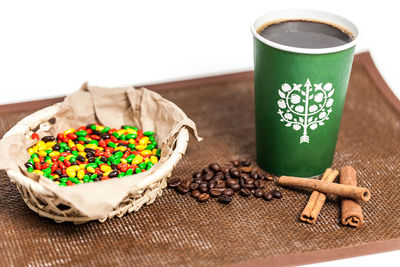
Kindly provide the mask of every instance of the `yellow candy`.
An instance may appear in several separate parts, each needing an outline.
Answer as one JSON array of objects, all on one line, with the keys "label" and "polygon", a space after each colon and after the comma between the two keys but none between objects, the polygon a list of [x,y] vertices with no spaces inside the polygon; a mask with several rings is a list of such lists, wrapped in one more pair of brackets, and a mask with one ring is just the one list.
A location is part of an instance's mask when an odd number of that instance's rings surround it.
[{"label": "yellow candy", "polygon": [[71,140],[68,140],[68,145],[70,148],[75,147],[75,143]]},{"label": "yellow candy", "polygon": [[67,171],[69,169],[75,171],[76,172],[80,170],[79,166],[77,165],[73,165],[69,167],[68,166]]},{"label": "yellow candy", "polygon": [[149,137],[145,136],[139,140],[139,144],[142,145],[147,145],[149,141]]},{"label": "yellow candy", "polygon": [[44,146],[45,144],[45,142],[44,141],[40,141],[35,145],[38,147]]},{"label": "yellow candy", "polygon": [[105,164],[103,164],[100,166],[100,170],[104,173],[112,170],[110,166]]},{"label": "yellow candy", "polygon": [[154,164],[158,162],[158,158],[155,156],[151,156],[150,158],[150,162]]},{"label": "yellow candy", "polygon": [[119,146],[114,149],[118,151],[119,150],[123,152],[126,151],[127,148],[124,146]]},{"label": "yellow candy", "polygon": [[139,155],[138,155],[132,160],[132,164],[139,164],[143,162],[143,157]]},{"label": "yellow candy", "polygon": [[58,174],[54,174],[53,177],[54,178],[59,178],[59,175]]},{"label": "yellow candy", "polygon": [[32,172],[40,175],[41,175],[45,174],[41,171],[39,170],[35,170]]},{"label": "yellow candy", "polygon": [[148,156],[153,155],[152,151],[150,150],[142,150],[141,153],[142,156]]},{"label": "yellow candy", "polygon": [[85,174],[84,170],[79,170],[77,173],[77,175],[78,179],[82,180],[85,175]]},{"label": "yellow candy", "polygon": [[76,147],[79,152],[83,152],[85,147],[81,144],[77,144]]},{"label": "yellow candy", "polygon": [[103,173],[103,176],[107,176],[111,173],[111,169],[110,171],[107,171]]},{"label": "yellow candy", "polygon": [[51,148],[58,143],[51,141],[49,142],[48,141],[45,145],[47,146],[45,147]]},{"label": "yellow candy", "polygon": [[146,163],[150,161],[149,158],[145,158],[144,162]]},{"label": "yellow candy", "polygon": [[79,170],[84,170],[86,165],[87,164],[80,164],[79,166]]},{"label": "yellow candy", "polygon": [[104,126],[98,125],[96,127],[97,132],[98,131],[102,131],[104,128]]},{"label": "yellow candy", "polygon": [[126,133],[129,134],[138,134],[136,133],[138,132],[133,129],[126,129]]},{"label": "yellow candy", "polygon": [[88,168],[87,166],[87,171],[91,173],[95,173],[95,169],[93,167],[89,166]]},{"label": "yellow candy", "polygon": [[67,168],[66,173],[69,177],[75,177],[76,176],[76,172],[72,169],[71,168]]},{"label": "yellow candy", "polygon": [[55,182],[57,185],[61,183],[59,181],[55,181]]},{"label": "yellow candy", "polygon": [[64,136],[65,136],[70,133],[74,133],[75,131],[75,129],[71,128],[69,129],[64,132]]},{"label": "yellow candy", "polygon": [[49,155],[51,157],[56,157],[60,155],[60,152],[56,151],[52,151]]},{"label": "yellow candy", "polygon": [[98,147],[94,144],[87,144],[86,147],[89,148],[94,149],[98,149]]},{"label": "yellow candy", "polygon": [[86,152],[78,152],[78,154],[84,157],[86,157]]},{"label": "yellow candy", "polygon": [[157,149],[153,149],[152,152],[153,155],[156,155],[157,151]]},{"label": "yellow candy", "polygon": [[121,129],[116,132],[120,135],[127,133],[126,132],[126,130],[125,129]]},{"label": "yellow candy", "polygon": [[129,143],[131,144],[135,144],[135,139],[129,139]]},{"label": "yellow candy", "polygon": [[135,146],[136,150],[141,151],[145,149],[146,147],[146,145],[137,145]]},{"label": "yellow candy", "polygon": [[40,160],[37,156],[36,158],[33,158],[33,160],[36,164],[36,162],[40,162]]},{"label": "yellow candy", "polygon": [[40,150],[38,153],[39,156],[45,157],[47,154],[44,150]]},{"label": "yellow candy", "polygon": [[127,160],[125,158],[121,158],[120,161],[122,163],[127,163]]},{"label": "yellow candy", "polygon": [[29,148],[28,151],[28,152],[31,156],[34,152],[35,153],[33,148]]},{"label": "yellow candy", "polygon": [[68,155],[64,158],[69,161],[70,159],[73,155]]}]

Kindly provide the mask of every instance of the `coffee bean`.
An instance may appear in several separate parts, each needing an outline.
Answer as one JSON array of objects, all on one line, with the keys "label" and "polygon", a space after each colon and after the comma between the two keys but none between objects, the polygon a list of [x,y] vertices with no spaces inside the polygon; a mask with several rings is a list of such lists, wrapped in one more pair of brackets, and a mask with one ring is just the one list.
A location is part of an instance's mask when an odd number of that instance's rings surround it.
[{"label": "coffee bean", "polygon": [[230,186],[234,184],[238,184],[240,182],[236,179],[227,179],[225,182],[226,185],[230,187]]},{"label": "coffee bean", "polygon": [[242,173],[241,176],[241,178],[246,179],[250,179],[250,176],[248,174],[244,173]]},{"label": "coffee bean", "polygon": [[263,188],[265,184],[266,183],[262,180],[256,180],[254,183],[255,187],[258,188]]},{"label": "coffee bean", "polygon": [[214,176],[214,174],[212,173],[208,173],[204,175],[203,178],[204,181],[210,181]]},{"label": "coffee bean", "polygon": [[251,178],[246,178],[248,179],[243,179],[245,180],[245,184],[254,184],[255,182],[255,180]]},{"label": "coffee bean", "polygon": [[255,185],[253,184],[244,184],[242,187],[242,188],[253,189],[255,188]]},{"label": "coffee bean", "polygon": [[241,188],[240,184],[233,184],[229,186],[231,187],[230,188],[236,192],[240,190]]},{"label": "coffee bean", "polygon": [[212,182],[211,180],[208,184],[208,189],[211,189],[216,187],[217,182],[212,180]]},{"label": "coffee bean", "polygon": [[197,197],[201,194],[200,191],[196,190],[193,190],[191,194],[192,197],[197,198],[199,198]]},{"label": "coffee bean", "polygon": [[240,194],[241,195],[245,197],[247,197],[251,195],[251,191],[250,190],[246,188],[242,188],[242,190],[241,188],[239,192]]},{"label": "coffee bean", "polygon": [[247,159],[248,160],[245,160],[241,162],[243,166],[245,166],[246,167],[251,165],[251,160]]},{"label": "coffee bean", "polygon": [[199,186],[199,184],[194,182],[192,182],[189,186],[189,190],[194,191],[192,190],[196,190]]},{"label": "coffee bean", "polygon": [[210,196],[210,195],[206,193],[203,193],[198,196],[198,201],[201,202],[205,202],[209,200]]},{"label": "coffee bean", "polygon": [[265,192],[264,196],[262,197],[267,201],[271,201],[273,198],[273,196],[271,192]]},{"label": "coffee bean", "polygon": [[209,165],[209,169],[210,169],[215,172],[217,172],[221,170],[221,168],[219,164],[217,163],[212,163]]},{"label": "coffee bean", "polygon": [[203,175],[207,175],[205,174],[209,173],[213,174],[213,171],[210,169],[206,167],[206,169],[205,167],[202,171]]},{"label": "coffee bean", "polygon": [[222,195],[218,197],[218,201],[223,204],[228,204],[230,203],[232,199],[231,196],[226,195]]},{"label": "coffee bean", "polygon": [[225,195],[230,196],[234,195],[234,190],[230,188],[226,188],[223,193]]},{"label": "coffee bean", "polygon": [[189,187],[191,183],[191,179],[184,179],[181,183],[181,184],[187,186],[185,187]]},{"label": "coffee bean", "polygon": [[221,166],[221,170],[224,174],[225,173],[229,172],[229,167],[227,166]]},{"label": "coffee bean", "polygon": [[212,197],[218,197],[218,196],[222,195],[222,192],[216,188],[211,188],[209,192]]},{"label": "coffee bean", "polygon": [[225,188],[226,185],[224,180],[218,180],[216,183],[216,187],[219,188]]},{"label": "coffee bean", "polygon": [[225,179],[232,179],[231,175],[230,175],[229,171],[224,174]]},{"label": "coffee bean", "polygon": [[257,170],[254,170],[254,168],[251,172],[250,177],[251,177],[255,179],[260,179],[260,175],[258,174]]},{"label": "coffee bean", "polygon": [[203,183],[199,185],[198,189],[201,193],[205,193],[208,192],[208,184],[203,184]]},{"label": "coffee bean", "polygon": [[179,185],[175,188],[179,193],[184,194],[188,193],[189,192],[189,188],[185,185],[179,184],[181,185]]},{"label": "coffee bean", "polygon": [[202,178],[201,178],[196,178],[192,181],[199,184],[204,181],[203,180]]},{"label": "coffee bean", "polygon": [[275,189],[271,190],[270,192],[273,196],[274,198],[278,198],[278,199],[282,197],[282,195],[280,191]]},{"label": "coffee bean", "polygon": [[238,169],[234,168],[232,169],[230,169],[230,174],[232,178],[238,178],[240,177],[240,173]]},{"label": "coffee bean", "polygon": [[255,190],[254,195],[255,197],[259,198],[263,197],[265,193],[264,190],[260,189],[256,189],[258,190]]},{"label": "coffee bean", "polygon": [[213,180],[218,181],[216,180],[221,180],[225,178],[223,174],[216,174],[213,178]]},{"label": "coffee bean", "polygon": [[240,165],[240,161],[238,160],[233,160],[231,161],[234,166],[238,167]]},{"label": "coffee bean", "polygon": [[241,167],[241,170],[246,173],[251,173],[252,172],[252,168],[250,167]]},{"label": "coffee bean", "polygon": [[168,186],[172,188],[177,187],[179,184],[180,186],[181,180],[180,178],[173,178],[168,181]]},{"label": "coffee bean", "polygon": [[192,177],[196,179],[197,178],[202,177],[202,172],[196,172],[194,173],[193,173]]}]

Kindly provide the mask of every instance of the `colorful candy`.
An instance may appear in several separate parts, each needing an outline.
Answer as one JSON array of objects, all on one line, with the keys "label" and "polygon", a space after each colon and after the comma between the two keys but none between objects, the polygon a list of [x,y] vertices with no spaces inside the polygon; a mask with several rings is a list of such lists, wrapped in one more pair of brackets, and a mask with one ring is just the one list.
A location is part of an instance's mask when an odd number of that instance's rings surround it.
[{"label": "colorful candy", "polygon": [[30,157],[28,161],[24,164],[28,172],[42,175],[52,180],[61,186],[71,186],[77,184],[106,180],[112,178],[120,178],[149,170],[152,166],[158,162],[161,154],[161,150],[157,148],[157,143],[154,137],[154,132],[150,131],[144,132],[136,127],[125,125],[118,129],[107,127],[96,123],[74,129],[74,128],[69,129],[62,133],[57,134],[57,137],[50,136],[45,136],[40,139],[37,133],[32,133],[31,138],[39,141],[34,146],[28,149]]}]

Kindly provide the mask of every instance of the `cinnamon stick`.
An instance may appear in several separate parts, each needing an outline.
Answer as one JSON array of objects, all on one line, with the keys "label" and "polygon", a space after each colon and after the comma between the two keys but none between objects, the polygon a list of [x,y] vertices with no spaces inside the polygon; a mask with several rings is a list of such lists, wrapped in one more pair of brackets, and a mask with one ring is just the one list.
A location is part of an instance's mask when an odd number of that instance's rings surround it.
[{"label": "cinnamon stick", "polygon": [[[363,215],[361,207],[357,201],[343,197],[341,200],[341,204],[342,224],[352,226],[358,228],[362,226],[363,222]],[[346,166],[340,170],[340,184],[350,185],[357,186],[356,170],[350,166]]]},{"label": "cinnamon stick", "polygon": [[[326,199],[326,195],[317,191],[313,191],[307,204],[300,217],[301,220],[309,223],[312,224],[316,222],[319,214],[324,204]],[[329,168],[328,168],[321,179],[321,181],[331,183],[335,180],[339,173],[337,170],[333,170]]]},{"label": "cinnamon stick", "polygon": [[332,194],[340,196],[357,200],[368,201],[370,198],[370,192],[367,188],[363,188],[355,186],[324,182],[323,181],[307,178],[302,178],[286,176],[281,176],[278,180],[278,184],[285,186],[290,186],[307,188],[319,191],[328,194]]}]

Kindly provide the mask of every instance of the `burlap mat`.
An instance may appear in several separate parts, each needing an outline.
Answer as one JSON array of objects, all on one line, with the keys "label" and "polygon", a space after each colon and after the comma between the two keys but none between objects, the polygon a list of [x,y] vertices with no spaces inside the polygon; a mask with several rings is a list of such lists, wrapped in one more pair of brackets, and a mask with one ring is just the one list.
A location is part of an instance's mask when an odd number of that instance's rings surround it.
[{"label": "burlap mat", "polygon": [[[338,198],[329,197],[315,226],[301,223],[298,218],[308,199],[309,191],[282,189],[283,199],[266,202],[261,199],[236,197],[230,205],[224,206],[214,200],[201,205],[188,195],[183,196],[168,188],[152,205],[144,207],[138,212],[102,223],[94,222],[78,226],[67,223],[61,224],[40,217],[25,205],[17,190],[1,172],[0,185],[0,263],[6,265],[58,265],[99,266],[122,265],[155,266],[163,265],[170,266],[184,265],[205,266],[231,264],[248,261],[252,264],[298,264],[358,255],[392,249],[400,248],[400,154],[400,106],[395,107],[398,103],[376,71],[368,53],[357,56],[354,64],[333,166],[337,168],[350,164],[358,170],[359,185],[370,188],[373,194],[371,201],[362,204],[366,224],[359,230],[340,225],[340,207]],[[178,105],[197,123],[200,135],[205,138],[203,142],[190,142],[187,153],[174,171],[174,176],[187,177],[194,171],[202,168],[212,161],[224,163],[236,156],[255,159],[253,88],[251,73],[154,86],[153,89],[166,88],[160,94]],[[3,107],[0,117],[0,136],[21,118],[29,114],[34,110],[5,112]],[[12,111],[16,106],[8,106]],[[269,182],[270,189],[275,186]]]}]

